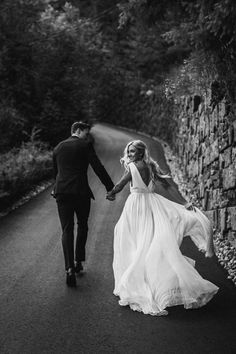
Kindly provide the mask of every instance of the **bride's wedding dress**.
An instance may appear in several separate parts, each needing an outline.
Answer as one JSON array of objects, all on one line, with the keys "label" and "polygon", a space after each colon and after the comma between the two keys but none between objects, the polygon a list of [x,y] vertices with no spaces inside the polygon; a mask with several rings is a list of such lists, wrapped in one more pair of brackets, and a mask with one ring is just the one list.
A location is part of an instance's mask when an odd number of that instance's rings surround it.
[{"label": "bride's wedding dress", "polygon": [[218,287],[201,277],[194,267],[194,261],[187,257],[183,256],[179,248],[184,236],[190,236],[198,248],[208,256],[210,255],[210,241],[211,225],[206,216],[198,209],[190,211],[183,206],[154,193],[154,186],[151,180],[148,187],[144,182],[135,164],[129,163],[132,179],[131,192],[125,204],[123,211],[115,228],[113,266],[115,282],[114,294],[120,297],[119,304],[123,306],[129,305],[131,309],[154,315],[167,315],[166,307],[182,305],[187,309],[200,307],[206,304],[218,291]]}]

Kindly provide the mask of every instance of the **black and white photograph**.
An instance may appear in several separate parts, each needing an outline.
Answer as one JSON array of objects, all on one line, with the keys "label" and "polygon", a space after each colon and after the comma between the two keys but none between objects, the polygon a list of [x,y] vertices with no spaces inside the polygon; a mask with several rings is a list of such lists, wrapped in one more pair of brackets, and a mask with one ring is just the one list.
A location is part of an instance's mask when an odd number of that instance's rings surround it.
[{"label": "black and white photograph", "polygon": [[230,0],[1,0],[0,5],[0,318],[0,354],[236,354],[236,47],[236,1]]}]

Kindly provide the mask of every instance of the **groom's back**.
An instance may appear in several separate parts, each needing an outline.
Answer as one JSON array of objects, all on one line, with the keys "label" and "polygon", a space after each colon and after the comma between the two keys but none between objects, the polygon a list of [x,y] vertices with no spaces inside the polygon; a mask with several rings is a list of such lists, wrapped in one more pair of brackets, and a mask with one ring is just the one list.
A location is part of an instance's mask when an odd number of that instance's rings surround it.
[{"label": "groom's back", "polygon": [[91,194],[90,189],[88,185],[87,175],[87,171],[89,163],[89,143],[86,141],[73,136],[58,144],[55,148],[53,154],[54,161],[56,165],[57,169],[55,192],[57,194],[82,194],[86,193]]},{"label": "groom's back", "polygon": [[71,137],[57,145],[57,146],[54,150],[55,155],[57,160],[58,170],[59,173],[69,173],[78,172],[84,169],[87,169],[88,165],[88,143],[81,139],[75,137]]}]

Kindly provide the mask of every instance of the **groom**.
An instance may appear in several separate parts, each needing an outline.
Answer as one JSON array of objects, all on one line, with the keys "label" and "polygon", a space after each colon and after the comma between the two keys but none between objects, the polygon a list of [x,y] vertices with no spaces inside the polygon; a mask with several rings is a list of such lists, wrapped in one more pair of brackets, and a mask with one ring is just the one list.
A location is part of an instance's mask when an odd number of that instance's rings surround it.
[{"label": "groom", "polygon": [[[66,282],[68,286],[76,287],[76,280],[75,273],[79,273],[83,269],[82,262],[85,261],[85,249],[88,231],[88,220],[90,209],[91,198],[95,199],[88,183],[87,171],[89,163],[97,175],[106,188],[107,192],[111,190],[114,185],[110,177],[96,154],[92,144],[87,138],[91,128],[90,125],[84,122],[74,122],[71,128],[71,136],[67,139],[59,143],[55,148],[53,152],[53,160],[54,176],[56,181],[54,186],[53,195],[56,199],[59,217],[62,229],[62,243],[64,255],[66,274]],[[77,235],[75,249],[74,253],[74,214],[76,214],[77,220]]]}]

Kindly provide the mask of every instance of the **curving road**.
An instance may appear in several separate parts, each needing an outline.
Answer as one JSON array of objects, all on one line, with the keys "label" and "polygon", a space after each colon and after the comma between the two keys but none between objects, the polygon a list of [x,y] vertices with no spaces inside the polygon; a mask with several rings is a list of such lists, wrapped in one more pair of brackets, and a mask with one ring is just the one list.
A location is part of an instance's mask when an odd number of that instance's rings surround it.
[{"label": "curving road", "polygon": [[[78,280],[77,289],[66,288],[60,237],[61,233],[54,199],[50,197],[50,188],[26,204],[0,220],[0,353],[36,354],[41,353],[59,354],[116,353],[198,354],[236,354],[235,326],[236,322],[236,291],[232,283],[227,280],[224,272],[214,260],[205,259],[202,254],[198,253],[190,240],[186,239],[183,245],[183,252],[196,260],[199,272],[220,287],[219,293],[207,306],[197,310],[185,310],[180,306],[171,308],[168,316],[159,318],[141,314],[119,306],[113,294],[112,255],[113,229],[118,219],[128,193],[128,187],[117,196],[117,200],[112,203],[105,200],[105,189],[91,170],[90,173],[90,182],[96,198],[92,205],[85,272]],[[105,125],[97,125],[93,128],[97,152],[113,179],[117,181],[123,172],[118,161],[127,142],[139,137],[139,135]],[[141,137],[149,146],[154,157],[164,169],[168,167],[160,144],[145,137]],[[181,201],[174,184],[167,197],[177,201]],[[159,192],[164,194],[163,187]]]}]

